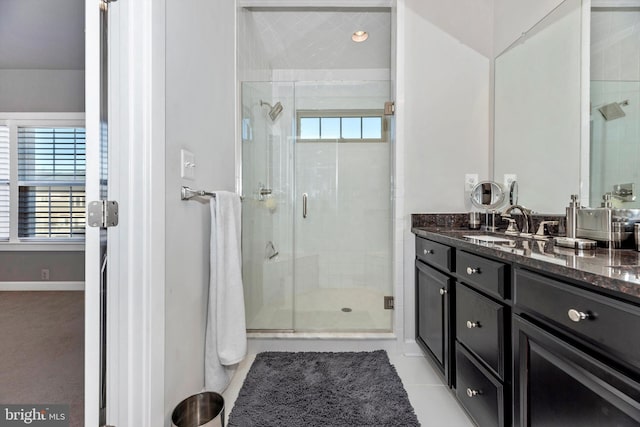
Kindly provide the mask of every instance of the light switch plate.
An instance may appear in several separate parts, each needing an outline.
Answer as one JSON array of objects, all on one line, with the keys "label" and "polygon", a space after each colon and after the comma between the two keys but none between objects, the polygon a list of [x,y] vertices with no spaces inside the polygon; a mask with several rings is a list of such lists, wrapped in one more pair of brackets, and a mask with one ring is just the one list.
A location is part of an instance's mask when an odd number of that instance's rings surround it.
[{"label": "light switch plate", "polygon": [[478,174],[465,174],[465,192],[469,192],[473,190],[474,186],[478,184],[479,180]]},{"label": "light switch plate", "polygon": [[186,179],[195,180],[195,170],[196,166],[195,161],[195,157],[193,153],[182,148],[181,153],[180,159],[181,163],[181,178]]}]

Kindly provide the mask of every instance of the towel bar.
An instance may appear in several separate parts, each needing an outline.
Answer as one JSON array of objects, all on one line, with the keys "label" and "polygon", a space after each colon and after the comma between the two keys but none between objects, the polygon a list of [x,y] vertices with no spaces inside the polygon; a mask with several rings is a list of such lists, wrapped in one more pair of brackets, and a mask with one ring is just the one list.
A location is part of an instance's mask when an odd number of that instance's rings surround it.
[{"label": "towel bar", "polygon": [[[200,196],[201,197],[207,196],[216,198],[215,192],[211,192],[202,190],[194,190],[186,186],[182,186],[181,191],[181,200],[188,200],[194,197]],[[244,199],[241,195],[240,199],[242,200]]]},{"label": "towel bar", "polygon": [[185,186],[182,186],[181,191],[181,200],[188,200],[194,197],[199,196],[206,196],[215,197],[215,193],[202,190],[194,190],[189,187]]}]

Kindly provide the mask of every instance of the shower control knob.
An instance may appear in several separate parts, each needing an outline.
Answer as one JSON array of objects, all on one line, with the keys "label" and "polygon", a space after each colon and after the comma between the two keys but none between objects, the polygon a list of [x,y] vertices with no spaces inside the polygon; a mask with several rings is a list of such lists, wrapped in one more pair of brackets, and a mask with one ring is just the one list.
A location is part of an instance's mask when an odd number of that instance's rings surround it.
[{"label": "shower control knob", "polygon": [[479,268],[467,267],[466,271],[468,275],[478,274],[480,273],[480,269]]},{"label": "shower control knob", "polygon": [[448,291],[444,288],[441,288],[439,291],[440,295],[443,295],[447,294]]},{"label": "shower control knob", "polygon": [[434,253],[433,250],[429,249],[430,250],[424,249],[423,253],[425,254],[423,255],[432,254]]}]

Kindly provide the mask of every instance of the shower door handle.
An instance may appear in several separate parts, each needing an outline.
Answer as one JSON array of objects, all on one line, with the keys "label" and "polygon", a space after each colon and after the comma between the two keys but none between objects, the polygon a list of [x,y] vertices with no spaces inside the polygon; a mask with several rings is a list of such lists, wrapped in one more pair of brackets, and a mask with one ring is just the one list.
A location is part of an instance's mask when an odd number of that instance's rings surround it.
[{"label": "shower door handle", "polygon": [[302,210],[303,218],[307,218],[307,214],[308,210],[307,206],[308,202],[308,195],[307,193],[303,193],[302,197],[303,201],[303,206]]}]

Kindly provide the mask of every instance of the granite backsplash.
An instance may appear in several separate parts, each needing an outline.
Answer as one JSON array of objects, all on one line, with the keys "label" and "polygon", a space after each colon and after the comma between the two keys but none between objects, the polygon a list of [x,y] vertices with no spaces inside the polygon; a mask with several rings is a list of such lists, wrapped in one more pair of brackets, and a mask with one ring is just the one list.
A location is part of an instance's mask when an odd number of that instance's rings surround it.
[{"label": "granite backsplash", "polygon": [[[446,229],[461,229],[469,227],[469,213],[428,213],[424,214],[412,214],[412,227],[434,227]],[[535,233],[541,221],[558,221],[559,225],[556,227],[549,227],[549,230],[552,235],[565,235],[566,229],[566,220],[565,216],[557,215],[543,215],[534,213],[531,217],[532,225],[531,232]],[[512,211],[511,215],[516,221],[520,230],[522,230],[524,217],[519,213]],[[501,220],[499,213],[497,213],[496,224],[501,230],[507,229],[507,222]],[[485,213],[481,213],[481,224],[486,225],[486,217]]]}]

